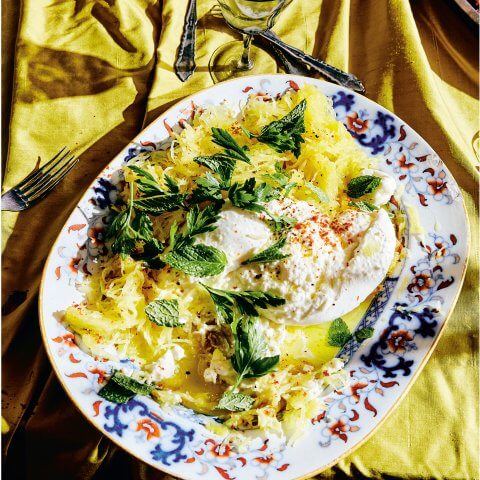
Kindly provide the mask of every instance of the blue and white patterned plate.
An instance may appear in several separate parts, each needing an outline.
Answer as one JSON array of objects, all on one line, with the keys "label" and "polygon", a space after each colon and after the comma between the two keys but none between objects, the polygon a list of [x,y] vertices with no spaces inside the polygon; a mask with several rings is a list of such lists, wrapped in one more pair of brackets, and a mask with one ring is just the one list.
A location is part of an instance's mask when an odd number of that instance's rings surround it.
[{"label": "blue and white patterned plate", "polygon": [[[400,119],[382,107],[360,95],[327,82],[291,75],[266,75],[242,78],[219,84],[183,100],[166,112],[148,127],[112,161],[89,188],[63,228],[48,258],[41,285],[40,306],[41,329],[48,354],[59,379],[74,403],[97,428],[117,444],[147,463],[180,478],[201,480],[230,479],[288,480],[306,478],[338,461],[365,440],[393,409],[406,392],[430,355],[453,308],[463,282],[468,252],[468,223],[462,198],[455,180],[440,159],[426,142]],[[241,453],[205,428],[205,417],[183,407],[163,409],[150,398],[138,396],[123,405],[112,404],[96,395],[115,363],[92,358],[79,349],[72,334],[60,323],[61,313],[67,306],[82,299],[75,283],[92,268],[92,260],[103,251],[105,220],[108,209],[116,193],[115,173],[124,162],[139,152],[161,148],[167,141],[172,128],[179,128],[194,115],[197,107],[219,104],[226,99],[232,106],[243,102],[252,94],[261,94],[267,99],[307,83],[313,85],[332,99],[336,114],[359,144],[369,154],[378,156],[381,169],[394,176],[403,189],[401,203],[410,218],[416,212],[406,239],[408,256],[398,278],[387,279],[382,293],[373,303],[359,325],[375,327],[375,335],[360,346],[354,343],[347,344],[341,353],[349,358],[347,366],[352,380],[350,386],[329,395],[327,410],[314,418],[304,437],[294,447],[267,440],[256,443],[246,452]]]}]

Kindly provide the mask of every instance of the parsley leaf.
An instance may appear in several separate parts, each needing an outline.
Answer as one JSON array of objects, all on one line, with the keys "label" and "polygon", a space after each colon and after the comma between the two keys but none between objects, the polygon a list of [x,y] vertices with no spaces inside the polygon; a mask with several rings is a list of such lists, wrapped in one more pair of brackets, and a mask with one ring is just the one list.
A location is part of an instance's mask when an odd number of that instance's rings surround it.
[{"label": "parsley leaf", "polygon": [[285,304],[285,299],[270,293],[261,291],[230,291],[217,289],[201,284],[209,293],[215,305],[218,314],[221,319],[227,323],[232,323],[235,317],[235,309],[241,315],[245,315],[255,317],[259,316],[257,308],[265,309],[269,306],[280,306]]},{"label": "parsley leaf", "polygon": [[154,176],[147,171],[137,166],[133,165],[129,165],[128,168],[136,174],[138,178],[135,182],[137,187],[139,191],[147,195],[160,195],[164,194],[164,193]]},{"label": "parsley leaf", "polygon": [[226,391],[221,398],[217,406],[217,408],[225,410],[234,411],[242,411],[249,410],[253,405],[255,400],[251,396],[243,394],[239,392],[230,391]]},{"label": "parsley leaf", "polygon": [[144,395],[149,395],[153,390],[155,386],[142,383],[118,371],[114,371],[113,374],[107,383],[98,393],[98,395],[114,403],[125,403],[137,394]]},{"label": "parsley leaf", "polygon": [[364,175],[351,179],[347,186],[347,195],[352,198],[358,198],[364,195],[371,193],[377,189],[381,183],[382,179],[379,177],[368,175]]},{"label": "parsley leaf", "polygon": [[228,196],[233,205],[241,209],[259,212],[266,212],[265,207],[260,203],[264,203],[280,197],[281,192],[265,182],[257,186],[255,178],[249,178],[244,184],[234,183],[230,188],[228,192]]},{"label": "parsley leaf", "polygon": [[218,145],[224,148],[224,155],[232,159],[242,161],[250,164],[252,162],[245,151],[246,147],[242,148],[236,141],[232,135],[227,131],[220,128],[212,127],[213,142]]},{"label": "parsley leaf", "polygon": [[329,197],[326,194],[322,189],[312,183],[307,181],[305,184],[309,189],[312,193],[314,193],[318,200],[322,203],[329,203],[330,201]]},{"label": "parsley leaf", "polygon": [[281,119],[274,121],[263,127],[259,135],[255,135],[245,129],[243,130],[249,138],[255,137],[259,141],[267,144],[275,150],[280,153],[291,150],[297,159],[301,152],[300,144],[305,142],[301,135],[305,132],[304,117],[306,106],[306,100],[302,100],[295,108]]},{"label": "parsley leaf", "polygon": [[377,206],[371,203],[364,201],[356,201],[354,202],[349,202],[348,206],[352,206],[355,207],[361,211],[369,213],[378,210]]},{"label": "parsley leaf", "polygon": [[331,346],[342,347],[352,338],[350,331],[347,325],[342,318],[336,318],[331,324],[329,328],[327,336],[328,340],[328,344]]},{"label": "parsley leaf", "polygon": [[277,242],[266,249],[254,255],[250,258],[241,263],[244,265],[254,263],[266,263],[284,259],[290,255],[281,253],[281,249],[285,246],[286,242],[286,236]]},{"label": "parsley leaf", "polygon": [[149,320],[160,326],[173,327],[177,327],[182,325],[182,323],[179,319],[178,302],[176,299],[168,300],[159,299],[161,300],[155,300],[147,305],[145,309],[145,312]]},{"label": "parsley leaf", "polygon": [[374,332],[374,328],[370,327],[365,327],[363,328],[358,330],[354,333],[354,337],[357,342],[361,343],[367,339],[372,337]]},{"label": "parsley leaf", "polygon": [[201,244],[186,244],[182,243],[181,248],[175,248],[165,256],[164,261],[173,268],[184,272],[190,275],[198,277],[211,276],[219,274],[223,271],[227,263],[227,258],[224,252],[214,247],[208,246]]}]

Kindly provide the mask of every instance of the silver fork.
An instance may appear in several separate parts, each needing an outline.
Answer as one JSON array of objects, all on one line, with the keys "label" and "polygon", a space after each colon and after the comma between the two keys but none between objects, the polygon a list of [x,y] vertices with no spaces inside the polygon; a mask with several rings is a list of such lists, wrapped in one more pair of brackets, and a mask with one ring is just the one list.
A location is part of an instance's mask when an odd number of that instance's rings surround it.
[{"label": "silver fork", "polygon": [[1,196],[1,210],[20,211],[27,209],[42,199],[55,188],[62,179],[71,171],[79,160],[64,146],[49,162],[39,169],[31,173],[21,182]]}]

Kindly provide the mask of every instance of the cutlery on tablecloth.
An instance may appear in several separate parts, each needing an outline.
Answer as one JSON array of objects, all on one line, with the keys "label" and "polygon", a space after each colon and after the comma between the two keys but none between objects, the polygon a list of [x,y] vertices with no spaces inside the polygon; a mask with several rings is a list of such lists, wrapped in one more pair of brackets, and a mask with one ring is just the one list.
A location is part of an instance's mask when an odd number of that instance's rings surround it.
[{"label": "cutlery on tablecloth", "polygon": [[361,81],[354,75],[343,71],[318,59],[307,54],[300,50],[285,43],[278,38],[274,32],[270,30],[267,30],[262,32],[258,32],[257,35],[268,41],[279,50],[298,62],[308,65],[312,69],[322,74],[332,81],[336,83],[361,93],[365,92],[365,88]]},{"label": "cutlery on tablecloth", "polygon": [[196,67],[195,60],[196,27],[197,23],[196,0],[189,0],[180,44],[179,46],[177,59],[174,66],[176,74],[182,82],[185,82],[193,73]]},{"label": "cutlery on tablecloth", "polygon": [[58,184],[71,170],[79,160],[64,146],[49,162],[39,169],[31,173],[21,182],[1,196],[1,210],[20,211],[27,209],[42,199],[55,188]]}]

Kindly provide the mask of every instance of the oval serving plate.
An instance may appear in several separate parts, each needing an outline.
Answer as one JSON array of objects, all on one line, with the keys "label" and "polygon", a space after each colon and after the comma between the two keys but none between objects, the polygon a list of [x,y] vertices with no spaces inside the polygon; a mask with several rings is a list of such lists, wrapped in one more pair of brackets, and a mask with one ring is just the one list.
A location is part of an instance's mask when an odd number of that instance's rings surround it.
[{"label": "oval serving plate", "polygon": [[[462,198],[455,181],[443,163],[427,143],[400,119],[382,107],[360,95],[326,82],[294,75],[264,75],[241,78],[218,84],[179,102],[150,125],[112,161],[89,188],[61,231],[46,262],[40,293],[40,319],[42,334],[50,360],[63,386],[74,403],[99,430],[120,446],[143,461],[174,476],[185,479],[235,479],[288,480],[306,478],[332,465],[367,439],[405,394],[431,353],[452,310],[462,285],[468,254],[468,223]],[[338,120],[342,121],[361,147],[370,155],[378,155],[380,169],[390,173],[403,188],[402,203],[409,219],[408,256],[398,277],[387,279],[382,293],[377,297],[360,323],[360,327],[374,326],[374,336],[361,345],[349,342],[340,353],[350,359],[346,367],[351,377],[351,385],[328,396],[327,410],[311,420],[308,432],[293,447],[268,440],[255,442],[247,452],[237,452],[204,427],[207,418],[183,407],[164,409],[150,398],[138,396],[123,405],[112,404],[97,395],[106,375],[115,367],[115,362],[94,359],[79,349],[72,334],[61,323],[61,312],[68,306],[83,299],[76,288],[77,281],[94,266],[94,260],[102,251],[106,216],[116,193],[115,180],[118,168],[139,152],[165,147],[172,128],[179,128],[195,114],[195,108],[221,103],[226,99],[233,106],[245,101],[253,93],[263,92],[273,97],[289,88],[296,88],[308,82],[331,98]]]}]

